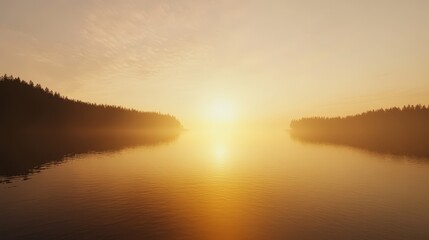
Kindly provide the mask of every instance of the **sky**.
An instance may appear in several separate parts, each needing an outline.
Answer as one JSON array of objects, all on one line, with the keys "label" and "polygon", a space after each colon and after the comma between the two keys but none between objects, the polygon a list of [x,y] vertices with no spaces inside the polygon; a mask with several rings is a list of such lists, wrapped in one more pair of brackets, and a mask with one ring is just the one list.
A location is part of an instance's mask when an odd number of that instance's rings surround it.
[{"label": "sky", "polygon": [[347,115],[377,108],[399,106],[407,104],[429,104],[429,1],[424,0],[175,0],[103,1],[99,0],[0,0],[0,72],[14,75],[40,84],[69,97],[91,102],[119,105],[145,111],[169,113],[178,117],[187,128],[201,126],[212,121],[230,121],[283,126],[287,127],[290,120],[312,115],[327,116]]}]

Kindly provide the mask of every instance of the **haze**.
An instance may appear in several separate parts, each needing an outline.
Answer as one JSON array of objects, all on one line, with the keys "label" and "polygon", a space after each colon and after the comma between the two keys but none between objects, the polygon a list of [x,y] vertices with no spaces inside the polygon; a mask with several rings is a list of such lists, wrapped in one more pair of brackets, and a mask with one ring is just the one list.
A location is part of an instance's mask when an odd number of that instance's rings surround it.
[{"label": "haze", "polygon": [[[174,114],[189,128],[215,121],[232,120],[236,122],[263,122],[287,126],[289,120],[303,116],[316,115],[326,116],[352,114],[370,109],[428,102],[429,98],[429,44],[429,1],[350,1],[342,0],[320,1],[159,1],[93,1],[81,0],[65,1],[51,0],[29,1],[17,0],[11,1],[1,0],[0,5],[0,72],[10,74],[39,83],[72,98],[93,102],[120,105],[147,111],[157,111]],[[218,110],[221,104],[226,110]]]}]

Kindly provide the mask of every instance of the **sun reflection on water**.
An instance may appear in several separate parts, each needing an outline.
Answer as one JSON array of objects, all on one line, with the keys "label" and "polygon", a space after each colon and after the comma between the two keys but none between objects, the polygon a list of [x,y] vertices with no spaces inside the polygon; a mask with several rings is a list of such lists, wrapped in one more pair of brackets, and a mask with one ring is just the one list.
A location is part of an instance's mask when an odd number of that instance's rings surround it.
[{"label": "sun reflection on water", "polygon": [[208,151],[210,161],[211,161],[213,166],[217,171],[226,167],[232,159],[232,156],[231,156],[233,148],[232,144],[232,140],[234,136],[233,131],[226,131],[223,129],[212,130],[214,131],[206,132],[205,135],[207,142],[207,146],[206,150]]},{"label": "sun reflection on water", "polygon": [[214,145],[213,154],[214,152],[214,159],[218,166],[219,165],[223,165],[225,162],[227,157],[228,151],[225,144],[221,143],[218,143]]}]

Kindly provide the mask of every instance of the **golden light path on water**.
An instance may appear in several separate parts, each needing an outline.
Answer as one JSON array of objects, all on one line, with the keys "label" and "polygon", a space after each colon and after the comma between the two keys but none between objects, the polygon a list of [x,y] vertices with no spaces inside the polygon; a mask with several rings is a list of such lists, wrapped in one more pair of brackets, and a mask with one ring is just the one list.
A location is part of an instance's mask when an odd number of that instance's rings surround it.
[{"label": "golden light path on water", "polygon": [[65,233],[82,234],[91,234],[95,240],[117,235],[119,239],[205,239],[209,240],[288,239],[352,239],[416,239],[420,236],[429,236],[425,223],[429,214],[427,184],[429,180],[429,165],[409,158],[372,154],[344,147],[302,144],[291,140],[286,131],[270,130],[235,130],[226,126],[220,127],[214,127],[203,130],[195,129],[183,132],[176,141],[157,146],[141,146],[113,152],[77,155],[62,164],[50,167],[30,177],[29,181],[20,181],[0,186],[0,206],[9,206],[2,208],[0,232],[9,239],[16,239],[16,232],[6,230],[20,227],[19,236],[29,236],[37,231],[48,239],[62,239]]}]

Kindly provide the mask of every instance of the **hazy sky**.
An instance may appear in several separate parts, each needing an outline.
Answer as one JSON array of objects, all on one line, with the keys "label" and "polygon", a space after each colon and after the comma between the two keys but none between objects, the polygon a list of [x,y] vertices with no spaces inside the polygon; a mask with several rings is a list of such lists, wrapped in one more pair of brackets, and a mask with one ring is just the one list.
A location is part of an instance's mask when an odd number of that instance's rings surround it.
[{"label": "hazy sky", "polygon": [[253,121],[266,121],[287,126],[289,120],[303,116],[318,115],[340,115],[360,112],[368,109],[418,103],[429,104],[429,0],[295,0],[242,0],[164,0],[117,1],[85,0],[0,0],[0,72],[10,74],[39,83],[70,97],[92,102],[121,105],[142,110],[166,112],[177,116],[185,126],[193,127],[207,120],[207,110],[219,102],[231,105],[238,119]]}]

